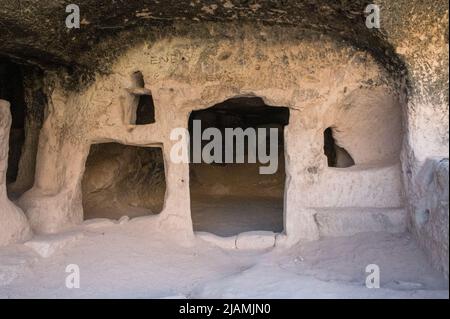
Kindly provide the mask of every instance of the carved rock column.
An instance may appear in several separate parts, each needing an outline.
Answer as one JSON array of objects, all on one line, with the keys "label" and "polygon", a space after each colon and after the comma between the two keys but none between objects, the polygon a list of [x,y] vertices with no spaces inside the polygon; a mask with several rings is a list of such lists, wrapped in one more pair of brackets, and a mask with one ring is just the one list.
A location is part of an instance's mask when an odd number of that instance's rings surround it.
[{"label": "carved rock column", "polygon": [[31,236],[31,231],[27,220],[22,210],[12,203],[7,197],[6,180],[6,174],[8,161],[9,139],[9,134],[12,118],[11,120],[10,106],[9,102],[0,99],[0,246],[6,245],[11,243],[23,241],[29,239]]}]

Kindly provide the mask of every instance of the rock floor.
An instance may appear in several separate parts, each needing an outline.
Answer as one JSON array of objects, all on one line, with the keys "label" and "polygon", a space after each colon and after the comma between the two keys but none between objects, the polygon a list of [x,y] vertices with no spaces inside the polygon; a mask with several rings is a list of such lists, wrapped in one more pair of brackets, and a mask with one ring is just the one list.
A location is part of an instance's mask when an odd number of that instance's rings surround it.
[{"label": "rock floor", "polygon": [[[90,222],[58,236],[42,236],[35,239],[42,243],[59,243],[58,248],[45,259],[28,245],[18,244],[0,248],[0,298],[255,298],[449,298],[448,281],[429,265],[424,254],[409,234],[392,234],[380,232],[363,233],[349,237],[325,238],[315,242],[306,243],[287,249],[278,248],[261,252],[250,251],[224,250],[197,239],[190,243],[178,239],[171,234],[164,233],[144,218],[118,224],[107,220]],[[377,264],[380,269],[381,288],[369,289],[365,287],[366,276],[365,269],[368,264]],[[66,289],[66,266],[74,263],[80,268],[80,289]]]}]

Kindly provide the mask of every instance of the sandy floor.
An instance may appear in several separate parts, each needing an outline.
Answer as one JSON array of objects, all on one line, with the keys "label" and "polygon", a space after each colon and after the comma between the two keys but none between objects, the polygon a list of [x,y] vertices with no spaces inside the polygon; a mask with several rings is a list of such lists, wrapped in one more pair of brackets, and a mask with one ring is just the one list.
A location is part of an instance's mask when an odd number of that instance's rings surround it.
[{"label": "sandy floor", "polygon": [[[0,298],[34,298],[39,297],[62,298],[122,297],[127,298],[161,298],[166,297],[189,298],[211,297],[226,298],[242,297],[283,298],[427,298],[431,297],[448,298],[448,282],[428,265],[423,254],[408,234],[394,235],[383,233],[367,233],[345,238],[329,238],[283,250],[276,249],[264,252],[225,251],[198,240],[190,246],[182,245],[172,240],[168,234],[161,233],[155,226],[148,226],[148,220],[132,220],[124,225],[113,225],[97,228],[78,227],[73,231],[84,236],[48,258],[42,258],[25,245],[14,245],[0,249]],[[372,263],[378,264],[381,271],[381,289],[366,289],[365,284],[365,266]],[[65,285],[65,269],[68,264],[77,264],[80,268],[81,288],[68,290]]]},{"label": "sandy floor", "polygon": [[231,196],[193,196],[191,199],[191,211],[194,228],[194,231],[205,231],[224,237],[236,235],[242,232],[260,230],[279,232],[283,231],[283,198],[253,197],[254,198]]}]

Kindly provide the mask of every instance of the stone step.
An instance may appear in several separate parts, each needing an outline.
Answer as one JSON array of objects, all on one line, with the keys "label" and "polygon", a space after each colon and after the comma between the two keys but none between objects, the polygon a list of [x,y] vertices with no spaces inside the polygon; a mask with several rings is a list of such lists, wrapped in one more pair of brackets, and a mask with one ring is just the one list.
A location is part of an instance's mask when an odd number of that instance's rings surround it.
[{"label": "stone step", "polygon": [[348,236],[363,232],[378,231],[384,231],[394,233],[398,233],[406,231],[406,212],[404,208],[322,208],[316,210],[315,219],[319,229],[320,236],[326,237],[333,236]]}]

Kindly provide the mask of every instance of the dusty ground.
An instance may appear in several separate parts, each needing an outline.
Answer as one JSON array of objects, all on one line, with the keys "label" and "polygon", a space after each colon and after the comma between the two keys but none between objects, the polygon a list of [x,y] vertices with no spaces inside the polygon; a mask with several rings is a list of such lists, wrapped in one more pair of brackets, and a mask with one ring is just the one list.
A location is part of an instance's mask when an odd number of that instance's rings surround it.
[{"label": "dusty ground", "polygon": [[[255,298],[448,298],[448,281],[429,266],[422,252],[408,234],[395,235],[383,233],[365,233],[351,237],[331,238],[300,245],[284,251],[278,249],[262,252],[225,251],[198,240],[194,246],[180,245],[169,236],[151,227],[145,218],[132,220],[122,225],[116,224],[95,228],[84,225],[72,230],[85,236],[47,258],[42,258],[25,245],[13,245],[0,249],[0,298],[102,298],[161,298],[166,297],[189,298]],[[365,284],[365,266],[371,263],[379,264],[381,272],[381,289],[366,289]],[[65,269],[68,264],[76,264],[80,266],[81,288],[68,290],[65,285]]]},{"label": "dusty ground", "polygon": [[283,198],[224,196],[193,196],[191,199],[191,209],[194,228],[194,231],[205,231],[220,236],[229,237],[244,232],[256,230],[279,232],[283,231]]}]

